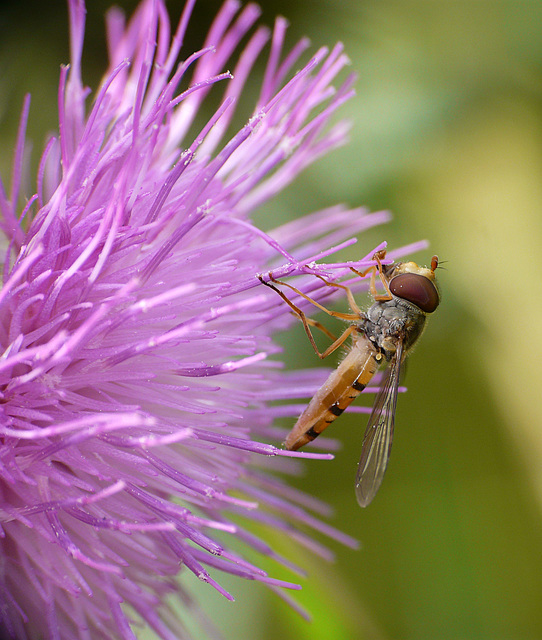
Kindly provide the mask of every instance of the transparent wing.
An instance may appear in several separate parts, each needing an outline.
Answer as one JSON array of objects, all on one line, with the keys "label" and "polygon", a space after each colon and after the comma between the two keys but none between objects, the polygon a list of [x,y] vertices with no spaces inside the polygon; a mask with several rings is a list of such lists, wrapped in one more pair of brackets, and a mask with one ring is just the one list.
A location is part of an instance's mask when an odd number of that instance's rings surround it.
[{"label": "transparent wing", "polygon": [[384,376],[381,389],[377,397],[364,435],[361,456],[358,466],[355,489],[358,502],[360,506],[365,507],[373,500],[382,482],[387,466],[390,454],[394,430],[394,422],[403,350],[401,341],[399,341],[396,351]]}]

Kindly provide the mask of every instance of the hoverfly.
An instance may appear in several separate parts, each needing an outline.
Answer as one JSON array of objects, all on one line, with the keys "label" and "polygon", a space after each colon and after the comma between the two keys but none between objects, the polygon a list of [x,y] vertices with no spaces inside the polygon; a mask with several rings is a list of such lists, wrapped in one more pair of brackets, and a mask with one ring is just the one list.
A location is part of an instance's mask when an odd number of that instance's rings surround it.
[{"label": "hoverfly", "polygon": [[[301,320],[311,343],[319,357],[323,359],[336,350],[351,336],[352,343],[349,352],[316,393],[297,421],[284,443],[287,449],[296,450],[313,440],[343,412],[368,384],[381,365],[387,365],[365,432],[355,485],[357,501],[364,508],[372,501],[382,482],[389,459],[394,429],[394,421],[401,367],[406,357],[423,332],[427,315],[435,311],[440,301],[435,275],[439,257],[433,256],[430,268],[419,267],[415,262],[400,262],[390,265],[382,265],[387,251],[382,250],[372,255],[376,265],[363,272],[350,268],[357,276],[364,277],[371,273],[370,290],[374,302],[367,312],[363,312],[356,303],[352,292],[347,286],[331,282],[317,275],[327,285],[345,290],[352,313],[342,313],[329,310],[290,284],[274,279],[270,273],[268,282],[259,277],[261,282],[276,291]],[[320,323],[309,318],[272,283],[286,286],[328,314],[349,322],[349,326],[337,339]],[[309,326],[321,329],[334,341],[322,354],[318,349]],[[377,274],[384,289],[383,293],[377,293],[376,282]]]}]

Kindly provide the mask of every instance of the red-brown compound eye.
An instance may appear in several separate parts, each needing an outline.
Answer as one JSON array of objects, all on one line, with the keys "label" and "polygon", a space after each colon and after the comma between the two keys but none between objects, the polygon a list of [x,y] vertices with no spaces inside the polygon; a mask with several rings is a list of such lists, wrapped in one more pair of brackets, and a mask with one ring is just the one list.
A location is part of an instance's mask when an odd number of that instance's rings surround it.
[{"label": "red-brown compound eye", "polygon": [[439,303],[439,294],[433,282],[426,277],[418,274],[406,273],[393,277],[389,283],[389,287],[392,294],[416,305],[423,311],[427,313],[431,313],[435,311]]}]

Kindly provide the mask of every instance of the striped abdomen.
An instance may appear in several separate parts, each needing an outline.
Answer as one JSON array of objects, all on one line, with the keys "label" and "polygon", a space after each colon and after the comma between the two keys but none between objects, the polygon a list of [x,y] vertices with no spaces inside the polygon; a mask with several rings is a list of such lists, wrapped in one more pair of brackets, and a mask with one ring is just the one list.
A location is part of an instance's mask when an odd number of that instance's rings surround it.
[{"label": "striped abdomen", "polygon": [[290,450],[296,450],[313,440],[342,413],[361,392],[372,378],[382,361],[382,356],[364,334],[354,333],[352,347],[346,357],[330,375],[324,384],[317,392],[308,405],[285,440],[285,447]]}]

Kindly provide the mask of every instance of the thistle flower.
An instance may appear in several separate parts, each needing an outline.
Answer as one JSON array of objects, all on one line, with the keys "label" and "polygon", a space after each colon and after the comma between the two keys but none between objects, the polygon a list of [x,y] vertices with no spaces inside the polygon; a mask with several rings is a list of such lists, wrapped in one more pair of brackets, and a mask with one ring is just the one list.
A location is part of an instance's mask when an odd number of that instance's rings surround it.
[{"label": "thistle flower", "polygon": [[[175,579],[181,567],[232,599],[216,578],[220,571],[265,583],[279,592],[298,585],[274,579],[228,547],[228,537],[296,569],[236,520],[237,514],[287,534],[326,558],[331,554],[305,532],[311,528],[353,546],[355,542],[317,518],[329,512],[318,500],[293,490],[276,472],[289,472],[297,462],[285,458],[319,456],[280,450],[284,433],[272,425],[278,415],[295,415],[297,405],[277,406],[274,400],[304,396],[326,376],[322,371],[283,373],[271,333],[292,323],[287,307],[261,286],[256,275],[271,269],[276,276],[309,274],[304,286],[320,286],[310,273],[344,273],[343,265],[313,265],[357,232],[386,220],[386,214],[332,207],[264,234],[250,222],[253,211],[286,186],[304,167],[345,140],[345,123],[328,128],[329,118],[352,93],[351,75],[335,90],[332,83],[348,61],[340,47],[318,50],[300,72],[291,73],[309,44],[304,39],[284,56],[285,20],[277,19],[273,30],[255,26],[259,8],[227,0],[213,22],[204,48],[177,63],[194,1],[188,0],[173,38],[163,1],[144,0],[127,26],[119,10],[109,11],[107,23],[111,65],[86,116],[86,91],[80,79],[85,10],[81,0],[70,0],[71,66],[61,70],[59,94],[59,135],[46,145],[38,172],[37,191],[18,212],[28,100],[24,104],[9,196],[0,191],[1,227],[8,240],[0,299],[0,526],[0,627],[9,638],[133,638],[133,624],[148,624],[161,638],[181,638],[177,623],[166,623],[164,596],[174,592],[186,597]],[[228,137],[235,106],[258,55],[271,42],[257,104],[246,125]],[[195,128],[213,85],[226,86],[220,105],[199,130]],[[231,75],[226,69],[237,45],[251,33]],[[315,296],[330,294],[321,285]]]}]

